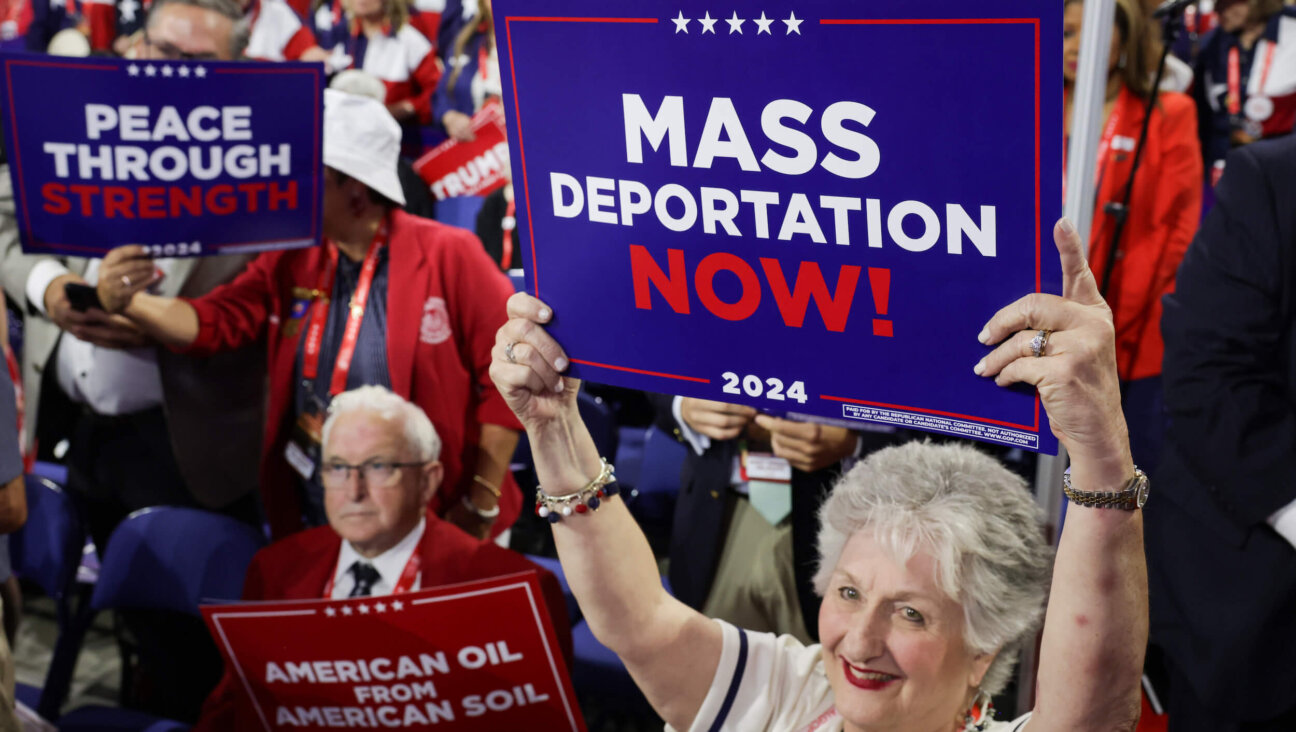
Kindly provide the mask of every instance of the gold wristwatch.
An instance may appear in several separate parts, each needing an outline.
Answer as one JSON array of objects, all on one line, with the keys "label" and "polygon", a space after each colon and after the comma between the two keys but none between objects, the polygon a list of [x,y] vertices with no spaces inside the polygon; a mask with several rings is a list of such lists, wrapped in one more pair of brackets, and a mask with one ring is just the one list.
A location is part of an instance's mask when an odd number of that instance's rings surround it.
[{"label": "gold wristwatch", "polygon": [[1069,470],[1063,475],[1063,485],[1064,493],[1071,502],[1083,506],[1101,508],[1111,508],[1131,511],[1142,508],[1148,499],[1150,483],[1148,477],[1142,470],[1135,468],[1134,475],[1122,490],[1113,492],[1093,492],[1076,490],[1072,488]]}]

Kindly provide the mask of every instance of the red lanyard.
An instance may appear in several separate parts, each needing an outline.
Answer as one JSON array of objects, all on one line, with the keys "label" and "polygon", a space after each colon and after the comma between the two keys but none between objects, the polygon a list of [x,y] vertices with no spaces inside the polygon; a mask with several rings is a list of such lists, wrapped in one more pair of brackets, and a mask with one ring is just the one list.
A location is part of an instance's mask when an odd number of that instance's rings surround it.
[{"label": "red lanyard", "polygon": [[[1241,102],[1242,90],[1240,66],[1240,52],[1237,45],[1229,49],[1228,68],[1228,90],[1226,100],[1227,108],[1230,115],[1236,116],[1240,114],[1242,106]],[[1262,96],[1272,64],[1277,44],[1266,41],[1266,52],[1261,71],[1261,75],[1257,89],[1257,94]]]},{"label": "red lanyard", "polygon": [[513,245],[513,233],[516,227],[516,219],[515,217],[516,209],[514,200],[508,199],[505,216],[502,222],[503,237],[502,244],[502,252],[500,262],[502,269],[506,271],[510,268],[512,259]]},{"label": "red lanyard", "polygon": [[[391,594],[400,594],[410,592],[413,588],[421,567],[421,558],[416,545],[399,578]],[[330,576],[323,593],[324,599],[331,599],[335,579],[338,573],[338,566]]]},{"label": "red lanyard", "polygon": [[[369,293],[376,270],[379,255],[387,237],[387,226],[385,221],[376,232],[362,266],[358,282],[350,304],[350,310],[330,382],[330,395],[335,396],[345,391],[352,359],[363,319]],[[333,289],[339,255],[336,245],[326,244],[328,258],[315,291],[315,301],[312,307],[303,355],[303,378],[313,382],[318,374],[318,367],[324,329],[328,319],[329,299]]]}]

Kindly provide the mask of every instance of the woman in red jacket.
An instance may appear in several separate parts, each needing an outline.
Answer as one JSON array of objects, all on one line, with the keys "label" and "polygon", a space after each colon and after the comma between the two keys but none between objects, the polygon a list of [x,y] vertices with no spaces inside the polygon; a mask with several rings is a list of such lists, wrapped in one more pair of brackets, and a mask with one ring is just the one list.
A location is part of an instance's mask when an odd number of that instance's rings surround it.
[{"label": "woman in red jacket", "polygon": [[144,247],[121,247],[104,259],[100,276],[121,286],[102,297],[105,310],[124,313],[165,346],[199,356],[265,342],[270,383],[260,476],[262,497],[274,539],[325,520],[318,471],[320,430],[330,397],[367,383],[384,386],[424,409],[441,438],[444,479],[429,508],[479,538],[498,537],[520,513],[523,498],[507,469],[520,428],[487,374],[497,327],[506,320],[505,302],[513,289],[469,232],[406,214],[398,208],[404,199],[396,171],[400,132],[397,124],[375,99],[325,91],[323,246],[262,253],[233,281],[193,300],[153,296],[144,291],[156,275]]},{"label": "woman in red jacket", "polygon": [[[1159,55],[1148,19],[1132,0],[1118,0],[1108,71],[1103,125],[1096,169],[1097,192],[1089,245],[1090,265],[1114,314],[1120,379],[1135,458],[1145,468],[1158,459],[1164,426],[1160,381],[1163,344],[1159,328],[1162,296],[1173,291],[1175,272],[1195,232],[1200,213],[1202,170],[1195,108],[1189,96],[1172,92],[1159,92],[1156,98],[1120,241],[1113,242],[1117,222],[1107,205],[1122,202],[1132,171],[1134,157]],[[1069,138],[1082,13],[1082,0],[1066,0],[1064,22],[1065,125]]]}]

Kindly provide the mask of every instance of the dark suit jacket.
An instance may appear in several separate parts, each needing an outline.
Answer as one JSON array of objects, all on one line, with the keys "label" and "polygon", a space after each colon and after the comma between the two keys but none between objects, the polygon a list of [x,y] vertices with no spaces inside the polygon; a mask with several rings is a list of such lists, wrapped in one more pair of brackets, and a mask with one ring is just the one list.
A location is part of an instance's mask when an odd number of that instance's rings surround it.
[{"label": "dark suit jacket", "polygon": [[1296,498],[1296,272],[1296,137],[1239,148],[1229,157],[1226,173],[1216,191],[1217,200],[1180,267],[1175,293],[1165,296],[1162,329],[1166,347],[1163,369],[1167,404],[1172,421],[1162,466],[1154,480],[1154,496],[1145,510],[1153,642],[1162,647],[1203,703],[1237,719],[1268,719],[1296,705],[1296,550],[1267,525],[1266,518]]},{"label": "dark suit jacket", "polygon": [[[562,588],[553,574],[529,561],[521,555],[489,542],[481,542],[428,511],[426,528],[417,549],[422,557],[420,588],[425,589],[527,571],[538,572],[546,605],[565,659],[570,667],[572,652],[570,625]],[[341,543],[340,537],[327,525],[300,532],[260,550],[252,559],[246,574],[243,597],[247,601],[322,599],[326,584],[334,572]],[[244,720],[242,714],[253,715],[251,708],[245,706],[238,682],[227,667],[224,677],[205,703],[195,732],[253,729],[259,726],[254,716]]]},{"label": "dark suit jacket", "polygon": [[[713,441],[709,449],[700,457],[689,447],[682,472],[671,535],[669,577],[676,598],[699,610],[705,602],[713,582],[727,532],[730,507],[735,496],[729,488],[737,441]],[[817,640],[820,598],[814,592],[812,582],[818,559],[817,546],[818,512],[842,468],[838,464],[813,473],[793,470],[791,517],[794,570],[798,597],[809,636]],[[649,394],[657,415],[656,425],[667,433],[680,437],[671,409],[672,395]],[[896,442],[895,435],[861,432],[864,455]]]}]

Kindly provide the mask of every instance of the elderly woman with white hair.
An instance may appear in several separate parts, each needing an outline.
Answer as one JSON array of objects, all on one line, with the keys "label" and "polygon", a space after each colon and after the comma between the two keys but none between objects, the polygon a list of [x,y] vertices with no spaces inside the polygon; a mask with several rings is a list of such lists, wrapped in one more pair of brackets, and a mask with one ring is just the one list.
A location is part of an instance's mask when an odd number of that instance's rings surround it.
[{"label": "elderly woman with white hair", "polygon": [[[817,590],[825,596],[818,622],[822,645],[810,646],[708,619],[673,599],[661,587],[650,548],[617,494],[608,463],[601,459],[576,409],[577,380],[561,376],[568,362],[561,348],[540,326],[554,315],[543,303],[520,292],[509,301],[510,320],[498,333],[491,376],[528,431],[541,484],[536,509],[550,518],[566,576],[595,635],[620,657],[655,709],[673,729],[882,732],[1133,730],[1139,717],[1139,681],[1147,632],[1147,596],[1140,507],[1147,496],[1147,478],[1133,465],[1120,406],[1111,312],[1100,297],[1074,228],[1064,220],[1054,229],[1064,276],[1064,296],[1031,294],[993,314],[978,340],[999,345],[972,369],[1002,386],[1025,382],[1037,388],[1056,435],[1073,458],[1065,489],[1072,502],[1055,561],[1044,539],[1039,512],[1024,485],[1006,469],[968,447],[913,444],[877,453],[844,476],[823,508]],[[1048,596],[1034,711],[1012,722],[994,721],[988,698],[1008,681],[1021,646],[1032,642]],[[1053,331],[1042,349],[1030,342],[1038,330]]]}]

